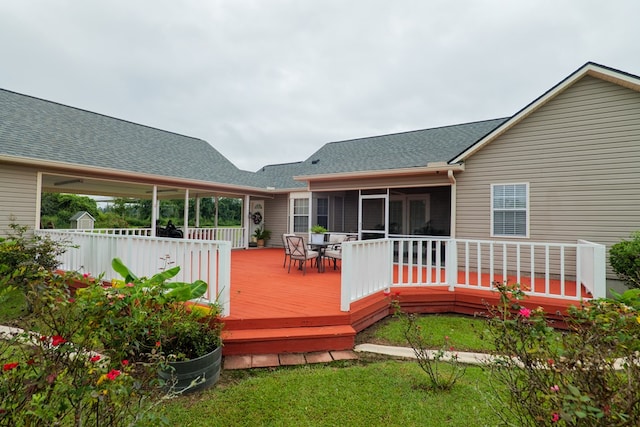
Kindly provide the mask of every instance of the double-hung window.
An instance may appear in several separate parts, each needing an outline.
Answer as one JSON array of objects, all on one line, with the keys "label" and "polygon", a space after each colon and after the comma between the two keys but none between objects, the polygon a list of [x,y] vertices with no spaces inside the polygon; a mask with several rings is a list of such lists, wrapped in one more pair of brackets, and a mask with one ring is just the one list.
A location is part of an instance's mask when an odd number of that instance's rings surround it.
[{"label": "double-hung window", "polygon": [[491,236],[522,237],[528,237],[529,232],[528,228],[529,206],[529,187],[527,183],[521,183],[517,184],[492,184],[491,189],[492,209],[491,213],[492,225]]},{"label": "double-hung window", "polygon": [[308,232],[309,228],[309,198],[297,198],[293,200],[293,232]]}]

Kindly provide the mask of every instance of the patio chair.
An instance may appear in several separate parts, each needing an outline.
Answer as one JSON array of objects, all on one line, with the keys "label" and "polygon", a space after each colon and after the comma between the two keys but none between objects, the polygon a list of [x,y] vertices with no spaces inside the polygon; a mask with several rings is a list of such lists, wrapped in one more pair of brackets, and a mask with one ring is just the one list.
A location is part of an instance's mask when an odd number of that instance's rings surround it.
[{"label": "patio chair", "polygon": [[287,260],[288,258],[290,263],[291,262],[290,257],[290,250],[289,243],[287,239],[287,237],[291,236],[295,236],[295,234],[288,234],[284,233],[286,234],[282,234],[282,240],[284,248],[284,256],[283,269],[286,265]]},{"label": "patio chair", "polygon": [[316,259],[316,262],[318,262],[319,253],[315,251],[308,250],[306,246],[302,237],[298,236],[287,236],[286,239],[289,245],[290,255],[289,254],[290,259],[288,272],[290,273],[291,261],[299,261],[300,267],[303,271],[303,275],[307,274],[306,273],[306,265],[308,260]]},{"label": "patio chair", "polygon": [[[325,258],[329,260],[333,260],[334,271],[337,267],[337,260],[342,260],[342,248],[341,244],[338,244],[331,249],[327,249],[324,253]],[[357,240],[357,237],[353,235],[347,235],[342,241],[342,243],[350,241],[354,241]]]}]

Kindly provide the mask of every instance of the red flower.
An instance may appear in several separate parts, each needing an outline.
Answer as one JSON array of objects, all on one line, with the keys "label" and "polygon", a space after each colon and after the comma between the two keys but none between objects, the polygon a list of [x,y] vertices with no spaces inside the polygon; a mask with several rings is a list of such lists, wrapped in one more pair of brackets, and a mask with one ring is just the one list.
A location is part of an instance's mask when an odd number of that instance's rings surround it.
[{"label": "red flower", "polygon": [[99,355],[95,355],[90,358],[91,363],[92,362],[96,362],[100,360],[101,358],[101,356]]},{"label": "red flower", "polygon": [[57,335],[53,336],[52,337],[52,345],[54,346],[58,346],[68,341],[61,336]]},{"label": "red flower", "polygon": [[83,275],[83,279],[84,277],[85,279],[90,277],[90,273],[84,273]]},{"label": "red flower", "polygon": [[75,299],[74,298],[70,298],[69,297],[68,302],[71,303],[75,302]]},{"label": "red flower", "polygon": [[8,363],[3,365],[3,371],[8,371],[18,367],[19,363],[17,362],[11,362],[13,363]]},{"label": "red flower", "polygon": [[129,365],[129,361],[125,359],[126,360],[122,360],[121,362],[123,366],[125,366]]},{"label": "red flower", "polygon": [[160,347],[161,346],[161,342],[159,341],[157,341],[155,345],[157,346],[155,347]]},{"label": "red flower", "polygon": [[121,375],[121,371],[119,370],[113,369],[108,373],[106,375],[108,379],[113,381],[114,380],[120,375]]},{"label": "red flower", "polygon": [[392,294],[395,296],[399,296],[400,295],[400,291],[396,291]]}]

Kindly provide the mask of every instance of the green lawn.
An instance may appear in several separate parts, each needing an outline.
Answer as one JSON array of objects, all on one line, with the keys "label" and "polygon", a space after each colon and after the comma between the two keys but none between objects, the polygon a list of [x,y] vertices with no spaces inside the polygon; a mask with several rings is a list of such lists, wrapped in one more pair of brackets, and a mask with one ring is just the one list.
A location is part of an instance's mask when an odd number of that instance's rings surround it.
[{"label": "green lawn", "polygon": [[168,402],[161,408],[172,425],[181,426],[368,426],[384,425],[389,426],[475,426],[496,425],[497,421],[484,397],[492,393],[486,373],[477,367],[470,367],[450,392],[434,392],[426,389],[427,379],[415,362],[388,360],[384,361],[337,363],[326,365],[308,365],[292,368],[281,368],[273,370],[225,371],[222,381],[212,389],[193,396],[186,396]]},{"label": "green lawn", "polygon": [[11,291],[0,290],[0,325],[5,322],[12,323],[17,319],[19,319],[27,314],[27,308],[24,294],[20,289],[15,289]]},{"label": "green lawn", "polygon": [[[452,346],[459,351],[466,351],[487,352],[493,349],[493,344],[482,339],[481,334],[486,327],[486,319],[476,317],[446,314],[419,315],[417,322],[424,332],[427,339],[428,346],[432,348],[441,348],[445,343],[445,337],[450,338],[446,347]],[[407,346],[401,323],[396,319],[390,316],[359,335],[358,339],[359,343],[373,343],[403,346]]]}]

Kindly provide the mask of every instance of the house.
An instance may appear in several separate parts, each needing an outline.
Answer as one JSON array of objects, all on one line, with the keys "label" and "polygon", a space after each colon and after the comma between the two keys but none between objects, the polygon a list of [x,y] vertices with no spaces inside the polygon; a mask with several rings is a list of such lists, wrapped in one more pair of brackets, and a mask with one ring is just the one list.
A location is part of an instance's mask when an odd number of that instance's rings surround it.
[{"label": "house", "polygon": [[[34,226],[39,223],[39,193],[45,191],[159,199],[163,198],[242,197],[245,209],[240,247],[247,247],[251,230],[251,205],[260,204],[265,225],[277,236],[286,232],[307,234],[312,224],[321,224],[336,232],[356,232],[364,239],[382,237],[427,235],[465,239],[506,240],[512,242],[575,242],[582,239],[610,245],[626,237],[640,225],[640,77],[589,62],[510,117],[416,131],[328,143],[303,162],[266,166],[255,173],[240,170],[204,141],[0,89],[0,233],[13,221]],[[281,239],[272,239],[270,245],[278,245]]]}]

